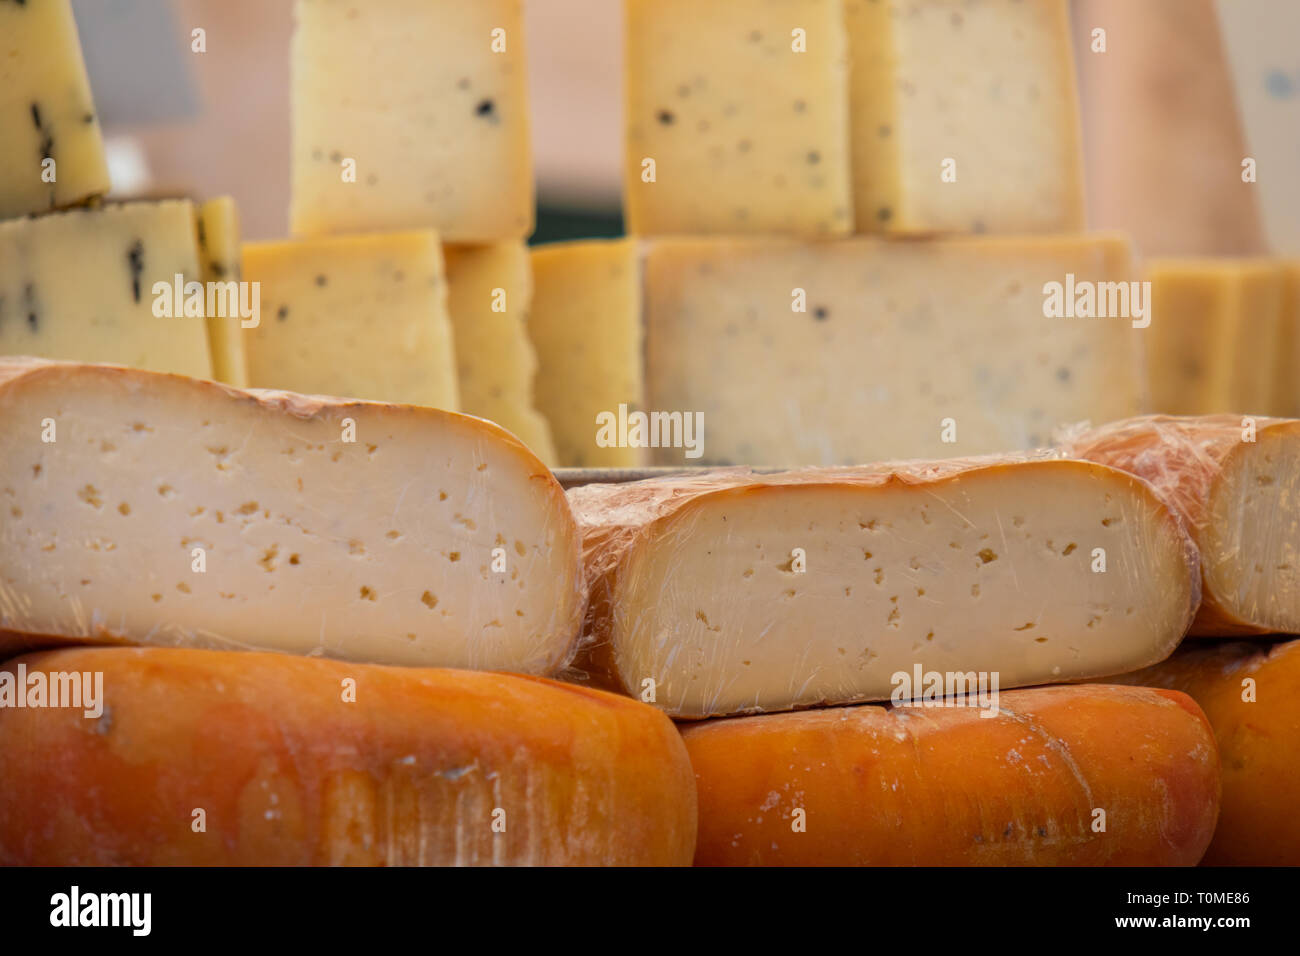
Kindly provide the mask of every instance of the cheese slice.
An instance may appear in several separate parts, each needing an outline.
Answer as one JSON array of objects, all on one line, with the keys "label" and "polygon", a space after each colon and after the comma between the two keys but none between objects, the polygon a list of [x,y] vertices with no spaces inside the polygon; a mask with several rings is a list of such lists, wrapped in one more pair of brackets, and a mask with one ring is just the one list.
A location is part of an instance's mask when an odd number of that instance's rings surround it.
[{"label": "cheese slice", "polygon": [[[702,412],[706,431],[701,463],[786,466],[857,464],[878,460],[992,453],[1047,445],[1054,427],[1084,419],[1103,421],[1139,413],[1143,396],[1140,349],[1146,329],[1134,328],[1135,317],[1048,317],[1046,287],[1133,280],[1128,243],[1111,237],[1055,237],[1039,239],[979,238],[900,243],[863,238],[813,244],[790,240],[663,240],[653,244],[646,265],[647,393],[651,410]],[[661,464],[681,464],[681,451],[669,448],[655,453]]]},{"label": "cheese slice", "polygon": [[297,0],[291,56],[292,103],[291,228],[297,236],[434,227],[450,242],[481,242],[528,236],[535,222],[522,0],[389,0],[361,5],[352,0]]},{"label": "cheese slice", "polygon": [[844,0],[852,68],[850,87],[854,197],[859,231],[903,233],[1045,233],[1078,231],[1084,224],[1084,186],[1079,105],[1072,50],[1068,0]]},{"label": "cheese slice", "polygon": [[627,240],[552,243],[531,250],[535,294],[527,325],[540,361],[535,386],[536,405],[550,423],[559,464],[566,467],[633,467],[645,462],[645,449],[599,441],[598,415],[617,416],[621,405],[636,411],[644,406],[640,272],[635,242]]},{"label": "cheese slice", "polygon": [[[213,374],[202,309],[187,315],[184,285],[200,278],[193,205],[187,201],[129,203],[77,210],[0,223],[0,354],[114,363],[205,378]],[[182,292],[175,294],[178,275]]]},{"label": "cheese slice", "polygon": [[247,281],[260,283],[262,322],[245,339],[249,381],[254,386],[431,406],[451,410],[459,409],[452,327],[446,308],[447,290],[440,241],[432,231],[247,243],[243,247],[243,275]]},{"label": "cheese slice", "polygon": [[1164,259],[1149,263],[1146,278],[1151,284],[1152,323],[1146,352],[1154,410],[1166,414],[1193,415],[1227,412],[1269,413],[1275,397],[1275,357],[1279,351],[1286,276],[1277,262],[1261,259]]},{"label": "cheese slice", "polygon": [[528,315],[532,299],[532,279],[529,255],[523,242],[515,241],[478,246],[444,246],[449,291],[448,307],[454,332],[457,376],[462,411],[492,420],[514,434],[551,467],[558,462],[548,423],[534,406],[533,388],[539,362],[528,334]]},{"label": "cheese slice", "polygon": [[93,103],[70,0],[23,0],[0,3],[0,220],[75,204],[109,192],[110,182],[100,127]]},{"label": "cheese slice", "polygon": [[207,382],[113,367],[12,359],[0,367],[0,630],[35,638],[273,650],[388,663],[547,673],[568,658],[584,604],[576,530],[559,486],[544,466],[517,441],[489,422],[432,409],[238,390]]},{"label": "cheese slice", "polygon": [[1300,421],[1226,415],[1185,418],[1158,416],[1140,418],[1066,436],[1063,451],[1129,471],[1147,481],[1174,506],[1190,530],[1202,557],[1203,601],[1191,633],[1211,636],[1300,631],[1300,440]]},{"label": "cheese slice", "polygon": [[[196,224],[202,276],[205,283],[240,283],[242,278],[239,219],[237,206],[231,197],[222,197],[205,202],[198,207]],[[226,307],[225,314],[216,314],[216,310],[209,310],[206,320],[214,376],[217,380],[239,387],[247,387],[249,383],[243,338],[243,315]],[[243,300],[226,297],[223,301],[232,304]],[[260,321],[260,316],[246,321]],[[238,296],[238,284],[234,289]]]},{"label": "cheese slice", "polygon": [[574,670],[653,702],[674,717],[692,718],[891,698],[899,675],[922,671],[998,671],[1001,688],[1117,673],[1161,660],[1173,650],[1190,624],[1199,597],[1196,553],[1172,513],[1146,484],[1121,471],[1074,460],[991,458],[756,475],[740,469],[617,485],[589,485],[568,491],[582,534],[591,598],[585,651]]},{"label": "cheese slice", "polygon": [[699,834],[697,866],[968,866],[1195,865],[1211,840],[1219,807],[1219,766],[1213,736],[1202,712],[1184,694],[1120,686],[1046,687],[1002,694],[994,716],[973,707],[903,708],[858,707],[705,722],[682,730],[699,785]]},{"label": "cheese slice", "polygon": [[1300,368],[1300,260],[1293,260],[1281,264],[1283,275],[1283,293],[1277,350],[1277,362],[1272,372],[1275,391],[1270,411],[1276,415],[1288,417],[1300,417],[1300,383],[1297,379],[1297,372]]},{"label": "cheese slice", "polygon": [[[677,865],[690,865],[696,840],[696,798],[693,774],[680,736],[663,714],[631,700],[539,679],[436,669],[406,669],[259,654],[152,648],[66,650],[23,657],[0,668],[0,692],[28,692],[20,679],[82,689],[81,707],[0,708],[0,762],[7,786],[0,788],[0,865]],[[97,691],[101,693],[87,719],[84,690]],[[194,829],[194,808],[204,809],[204,828]]]},{"label": "cheese slice", "polygon": [[629,233],[640,235],[695,233],[784,233],[810,236],[841,235],[853,231],[853,199],[850,191],[847,43],[840,0],[729,0],[725,3],[700,3],[695,0],[626,0],[626,211]]}]

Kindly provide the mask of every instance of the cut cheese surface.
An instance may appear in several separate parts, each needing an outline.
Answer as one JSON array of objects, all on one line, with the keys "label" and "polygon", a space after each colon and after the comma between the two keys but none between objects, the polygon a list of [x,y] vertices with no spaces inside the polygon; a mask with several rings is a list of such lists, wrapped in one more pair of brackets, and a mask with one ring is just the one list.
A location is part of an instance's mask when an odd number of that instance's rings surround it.
[{"label": "cut cheese surface", "polygon": [[1261,259],[1168,259],[1149,262],[1146,279],[1151,282],[1152,323],[1146,351],[1154,411],[1175,415],[1195,415],[1234,412],[1269,414],[1276,393],[1275,366],[1281,337],[1286,275],[1278,262]]},{"label": "cut cheese surface", "polygon": [[1068,0],[844,0],[850,47],[853,183],[858,230],[909,233],[1058,233],[1080,230],[1084,224],[1084,186],[1079,104],[1072,51]]},{"label": "cut cheese surface", "polygon": [[841,235],[852,231],[853,200],[850,191],[847,88],[848,52],[840,0],[728,0],[724,3],[701,3],[696,0],[626,0],[626,205],[629,234],[642,235],[710,233],[778,233],[810,236]]},{"label": "cut cheese surface", "polygon": [[[87,718],[84,708],[0,710],[0,865],[689,865],[695,845],[696,800],[693,776],[681,738],[666,717],[641,703],[539,679],[436,669],[406,669],[269,655],[155,648],[66,650],[22,657],[0,669],[0,689],[23,673],[55,682],[57,675],[102,676],[101,714]],[[195,807],[205,810],[203,831],[193,831]]]},{"label": "cut cheese surface", "polygon": [[291,227],[296,236],[433,227],[449,242],[481,242],[528,236],[535,222],[522,0],[388,0],[364,5],[351,0],[295,0],[296,27],[291,54],[292,104]]},{"label": "cut cheese surface", "polygon": [[[242,274],[239,218],[237,206],[229,196],[203,202],[197,209],[197,233],[202,276],[205,283],[240,283]],[[241,315],[227,307],[225,316],[209,312],[206,320],[215,380],[238,387],[249,386]]]},{"label": "cut cheese surface", "polygon": [[535,387],[536,405],[550,423],[559,464],[565,467],[634,467],[645,462],[644,448],[598,443],[597,417],[603,413],[618,415],[620,404],[634,410],[644,407],[640,271],[635,243],[627,240],[548,243],[531,251],[535,295],[529,318],[529,331],[540,361]]},{"label": "cut cheese surface", "polygon": [[1300,631],[1300,421],[1226,415],[1201,417],[1149,416],[1066,436],[1065,452],[1129,471],[1147,481],[1177,510],[1194,538],[1202,557],[1203,601],[1191,633],[1202,635],[1227,635]]},{"label": "cut cheese surface", "polygon": [[993,719],[972,707],[904,708],[856,707],[705,722],[682,729],[700,790],[697,865],[890,866],[1195,865],[1211,840],[1219,805],[1219,764],[1214,738],[1203,713],[1182,693],[1111,686],[1047,687],[1003,693]]},{"label": "cut cheese surface", "polygon": [[999,672],[1000,687],[1083,679],[1144,666],[1168,656],[1186,631],[1199,599],[1196,553],[1171,512],[1144,483],[1120,471],[1081,462],[1042,458],[915,463],[757,475],[739,469],[695,476],[570,489],[569,498],[582,529],[591,600],[584,653],[577,663],[598,681],[639,695],[653,681],[655,703],[674,717],[693,718],[891,698],[897,674],[923,671]]},{"label": "cut cheese surface", "polygon": [[[1047,445],[1056,426],[1082,420],[1105,421],[1138,413],[1143,395],[1139,348],[1144,332],[1125,317],[1050,317],[1045,314],[1047,284],[1127,282],[1133,278],[1128,243],[1111,237],[1057,237],[1031,240],[986,238],[896,243],[867,238],[818,243],[778,240],[666,240],[653,243],[646,264],[647,403],[651,409],[702,411],[706,427],[702,464],[786,466],[859,464],[878,460],[994,453]],[[681,464],[680,450],[659,451],[656,463]]]},{"label": "cut cheese surface", "polygon": [[1215,836],[1203,862],[1210,865],[1300,866],[1300,820],[1295,813],[1295,797],[1300,791],[1300,640],[1271,645],[1260,643],[1186,644],[1164,663],[1114,679],[1118,682],[1178,690],[1194,698],[1212,724],[1218,742],[1223,774],[1223,798]]},{"label": "cut cheese surface", "polygon": [[17,359],[0,367],[0,631],[57,639],[275,650],[375,662],[546,673],[567,659],[582,615],[579,540],[562,492],[546,468],[519,443],[491,423],[433,409],[239,390],[211,383],[126,369]]},{"label": "cut cheese surface", "polygon": [[548,422],[534,406],[533,389],[539,363],[528,332],[528,316],[532,298],[532,277],[528,251],[520,240],[479,246],[444,246],[448,284],[448,308],[454,332],[458,385],[462,412],[493,420],[517,436],[550,467],[558,462]]},{"label": "cut cheese surface", "polygon": [[451,410],[459,409],[452,327],[447,311],[447,288],[440,241],[432,231],[247,243],[243,247],[243,272],[245,280],[260,283],[262,320],[244,339],[251,386],[423,405]]},{"label": "cut cheese surface", "polygon": [[0,3],[0,220],[71,205],[109,192],[110,180],[98,117],[95,111],[70,0],[23,0]]},{"label": "cut cheese surface", "polygon": [[175,296],[176,276],[186,283],[200,279],[194,207],[189,201],[115,203],[98,209],[81,209],[0,223],[0,355],[25,355],[56,359],[114,363],[205,378],[213,376],[208,337],[202,313],[185,315],[185,295]]}]

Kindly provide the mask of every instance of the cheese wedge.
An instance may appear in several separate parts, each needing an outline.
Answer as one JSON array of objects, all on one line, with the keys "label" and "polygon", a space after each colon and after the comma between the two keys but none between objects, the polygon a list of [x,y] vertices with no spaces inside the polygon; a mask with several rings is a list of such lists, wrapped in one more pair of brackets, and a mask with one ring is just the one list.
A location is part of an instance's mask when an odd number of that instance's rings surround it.
[{"label": "cheese wedge", "polygon": [[109,192],[110,180],[99,121],[95,111],[70,0],[23,0],[0,3],[0,220],[71,205]]},{"label": "cheese wedge", "polygon": [[584,606],[578,537],[559,485],[534,455],[492,423],[431,409],[232,389],[212,383],[113,367],[14,359],[0,363],[0,628],[31,644],[38,639],[263,649],[376,662],[546,673],[568,659]]},{"label": "cheese wedge", "polygon": [[512,432],[549,466],[558,464],[550,427],[532,402],[538,360],[528,333],[528,315],[532,300],[532,277],[528,251],[522,242],[516,241],[477,246],[444,246],[448,285],[448,308],[454,332],[457,377],[462,411],[491,420]]},{"label": "cheese wedge", "polygon": [[1111,686],[1045,687],[1001,694],[999,712],[991,719],[972,707],[906,708],[857,707],[706,722],[682,729],[699,787],[699,838],[695,864],[718,866],[990,866],[1195,865],[1213,836],[1220,795],[1218,752],[1206,716],[1182,693]]},{"label": "cheese wedge", "polygon": [[1204,709],[1218,740],[1223,779],[1222,805],[1214,838],[1203,862],[1209,865],[1300,866],[1300,822],[1295,813],[1296,796],[1300,793],[1300,639],[1272,645],[1258,643],[1186,644],[1164,663],[1110,680],[1186,692]]},{"label": "cheese wedge", "polygon": [[1196,554],[1173,514],[1146,484],[1123,472],[1076,460],[993,458],[758,475],[738,470],[617,485],[589,485],[568,491],[582,531],[591,598],[585,651],[576,666],[599,682],[652,701],[675,717],[690,718],[889,699],[902,675],[922,671],[998,672],[1001,687],[1083,679],[1143,666],[1167,657],[1187,630],[1199,597]]},{"label": "cheese wedge", "polygon": [[1120,468],[1146,479],[1177,511],[1200,550],[1204,598],[1190,633],[1215,636],[1300,631],[1300,421],[1229,415],[1183,418],[1153,415],[1066,436],[1064,452]]},{"label": "cheese wedge", "polygon": [[236,297],[226,296],[213,302],[224,306],[219,309],[209,309],[206,319],[214,379],[239,387],[247,387],[249,383],[243,336],[244,332],[243,321],[260,322],[260,299],[258,316],[245,317],[237,310],[228,307],[230,303],[253,303],[250,297],[239,298],[242,274],[239,215],[233,198],[222,197],[205,202],[198,207],[196,223],[201,271],[204,283],[220,283],[224,288],[233,290]]},{"label": "cheese wedge", "polygon": [[447,311],[447,287],[440,241],[432,230],[400,233],[247,243],[243,246],[243,273],[246,281],[259,283],[263,321],[244,340],[251,386],[423,405],[451,410],[459,410],[452,326]]},{"label": "cheese wedge", "polygon": [[0,668],[0,695],[38,683],[82,690],[76,706],[0,709],[0,865],[689,865],[695,845],[697,795],[681,737],[663,715],[637,702],[539,679],[436,669],[405,669],[268,655],[153,648],[65,650],[23,657]]},{"label": "cheese wedge", "polygon": [[81,209],[0,223],[0,355],[24,355],[92,362],[108,362],[205,378],[213,374],[202,306],[187,312],[186,285],[200,278],[194,208],[189,201],[115,203],[98,209]]},{"label": "cheese wedge", "polygon": [[626,99],[625,198],[630,235],[776,233],[809,236],[843,235],[853,231],[853,209],[849,170],[848,51],[841,0],[729,0],[723,3],[701,3],[696,0],[626,0]]}]

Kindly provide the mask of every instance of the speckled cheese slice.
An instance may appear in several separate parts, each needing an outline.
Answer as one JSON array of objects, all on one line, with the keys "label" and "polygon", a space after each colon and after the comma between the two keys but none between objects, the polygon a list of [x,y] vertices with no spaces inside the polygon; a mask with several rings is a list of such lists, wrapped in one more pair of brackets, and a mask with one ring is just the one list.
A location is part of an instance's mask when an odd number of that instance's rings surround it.
[{"label": "speckled cheese slice", "polygon": [[[1044,233],[1077,231],[1084,226],[1084,188],[1079,110],[1067,0],[844,0],[852,67],[851,92],[853,184],[858,230],[909,233]],[[955,161],[955,181],[943,181],[944,162]]]},{"label": "speckled cheese slice", "polygon": [[174,290],[177,274],[187,283],[200,279],[194,206],[187,200],[110,205],[97,209],[80,209],[0,223],[0,355],[21,355],[119,364],[210,379],[213,372],[203,315],[186,316],[172,293],[161,302],[180,314],[155,316],[155,283],[163,283]]},{"label": "speckled cheese slice", "polygon": [[[1047,445],[1054,427],[1082,420],[1105,421],[1139,412],[1143,393],[1139,348],[1144,333],[1127,318],[1050,318],[1044,315],[1045,283],[1133,280],[1129,246],[1121,239],[1101,236],[1022,239],[985,237],[899,243],[864,237],[815,244],[789,240],[659,240],[651,246],[646,265],[647,400],[651,409],[696,411],[704,414],[703,463],[784,466],[854,464],[886,459],[992,453]],[[660,450],[661,464],[680,464],[680,450]]]},{"label": "speckled cheese slice", "polygon": [[[205,283],[215,282],[219,283],[240,282],[242,273],[238,209],[232,197],[222,197],[205,202],[198,207],[196,224],[202,276]],[[206,319],[214,376],[217,380],[239,387],[247,387],[249,383],[243,339],[242,316],[234,314],[224,316],[209,314]]]},{"label": "speckled cheese slice", "polygon": [[1145,278],[1151,282],[1152,325],[1146,354],[1154,412],[1192,415],[1232,412],[1269,414],[1274,403],[1276,362],[1282,328],[1286,275],[1279,263],[1269,260],[1197,259],[1168,259],[1149,262]]},{"label": "speckled cheese slice", "polygon": [[440,241],[432,230],[401,233],[248,243],[243,246],[243,279],[260,283],[262,320],[256,329],[246,330],[245,348],[251,386],[432,406],[452,410],[459,409],[452,330],[446,307],[447,292]]},{"label": "speckled cheese slice", "polygon": [[457,371],[462,411],[494,421],[517,436],[549,466],[557,463],[549,426],[533,403],[533,387],[538,365],[536,354],[528,335],[527,318],[532,299],[532,277],[528,251],[520,240],[485,245],[444,247],[448,284],[448,307],[454,331]]},{"label": "speckled cheese slice", "polygon": [[617,416],[621,403],[633,411],[644,407],[640,269],[635,241],[615,240],[547,244],[531,251],[535,295],[529,318],[529,331],[540,359],[535,391],[537,406],[550,423],[559,464],[565,467],[631,467],[645,463],[645,449],[629,447],[603,447],[597,443],[597,416],[606,411]]},{"label": "speckled cheese slice", "polygon": [[490,422],[433,409],[238,390],[214,383],[113,367],[17,359],[0,366],[0,629],[29,644],[63,639],[272,650],[384,663],[548,673],[568,657],[583,605],[576,531],[560,487],[536,456]]},{"label": "speckled cheese slice", "polygon": [[[627,0],[626,11],[626,211],[629,233],[644,235],[711,233],[779,233],[811,236],[848,234],[853,228],[853,201],[850,191],[846,37],[840,0],[730,0],[724,3],[702,3],[697,0]],[[644,179],[646,159],[654,159],[654,182]],[[796,52],[796,31],[801,31],[806,51]]]},{"label": "speckled cheese slice", "polygon": [[11,0],[0,3],[0,219],[47,211],[108,193],[110,182],[99,123],[94,108],[70,0]]},{"label": "speckled cheese slice", "polygon": [[[692,718],[891,698],[899,672],[997,672],[1000,688],[1084,678],[1135,669],[1168,656],[1187,630],[1199,599],[1196,552],[1172,512],[1146,483],[1121,471],[1084,462],[1045,458],[968,460],[756,475],[736,470],[691,477],[574,488],[568,494],[581,527],[592,598],[586,649],[577,668],[646,699],[647,688],[670,716]],[[1098,548],[1104,553],[1104,571],[1097,571]]]},{"label": "speckled cheese slice", "polygon": [[[431,227],[453,242],[483,242],[528,236],[534,224],[533,185],[521,0],[387,0],[383,3],[359,3],[354,0],[297,0],[291,59],[292,100],[291,227],[297,236]],[[346,161],[355,160],[355,182],[344,181]]]}]

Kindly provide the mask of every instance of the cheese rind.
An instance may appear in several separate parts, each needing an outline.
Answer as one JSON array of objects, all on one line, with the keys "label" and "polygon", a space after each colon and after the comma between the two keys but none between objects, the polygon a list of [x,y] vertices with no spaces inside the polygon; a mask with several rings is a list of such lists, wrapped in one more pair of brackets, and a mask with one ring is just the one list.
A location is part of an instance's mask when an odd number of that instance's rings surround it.
[{"label": "cheese rind", "polygon": [[1300,421],[1224,415],[1199,417],[1148,416],[1062,436],[1063,452],[1129,471],[1150,483],[1172,506],[1188,528],[1201,554],[1203,597],[1191,634],[1217,636],[1300,631]]},{"label": "cheese rind", "polygon": [[243,277],[261,285],[262,322],[248,331],[245,346],[250,384],[256,387],[281,388],[311,394],[328,394],[459,410],[452,326],[447,311],[447,286],[439,237],[430,230],[400,233],[247,243],[243,247]]},{"label": "cheese rind", "polygon": [[274,650],[386,663],[547,673],[567,661],[580,624],[584,600],[576,529],[558,483],[528,450],[492,423],[433,409],[257,391],[115,367],[16,359],[0,364],[0,497],[6,517],[0,527],[0,630],[45,639]]},{"label": "cheese rind", "polygon": [[448,308],[454,332],[458,386],[463,412],[492,420],[513,433],[551,467],[558,461],[547,421],[534,406],[533,389],[539,363],[528,333],[528,316],[532,299],[532,279],[529,255],[522,242],[504,242],[485,246],[444,246],[449,293]]},{"label": "cheese rind", "polygon": [[[648,408],[702,412],[707,430],[700,464],[785,466],[860,464],[877,460],[994,453],[1047,445],[1056,426],[1082,420],[1105,421],[1137,414],[1143,397],[1140,346],[1145,332],[1126,317],[1047,317],[1047,284],[1125,282],[1133,279],[1129,244],[1113,237],[1053,237],[1030,240],[987,238],[895,243],[865,237],[817,244],[783,240],[665,240],[652,243],[646,265],[646,359]],[[681,464],[679,449],[657,452],[656,464]]]},{"label": "cheese rind", "polygon": [[[357,4],[349,0],[298,0],[291,56],[292,100],[291,229],[298,236],[434,227],[449,242],[479,243],[528,236],[534,224],[533,186],[522,0],[388,0],[381,4]],[[349,182],[348,161],[355,161],[355,174]]]},{"label": "cheese rind", "polygon": [[[1218,753],[1206,718],[1188,697],[1174,692],[1107,686],[1077,686],[1005,692],[992,719],[973,707],[903,708],[858,707],[705,722],[682,729],[700,790],[697,865],[966,865],[1195,865],[1213,836],[1220,795]],[[1098,809],[1105,811],[1105,829],[1097,829]]]},{"label": "cheese rind", "polygon": [[203,313],[185,315],[185,294],[178,300],[174,290],[178,274],[184,284],[200,278],[193,203],[185,201],[115,203],[98,209],[80,209],[0,223],[0,355],[28,355],[54,359],[115,363],[202,378],[213,376],[209,345]]},{"label": "cheese rind", "polygon": [[[702,4],[693,0],[626,0],[626,211],[629,233],[639,235],[706,233],[778,233],[818,236],[848,234],[853,227],[848,148],[847,46],[840,0],[738,0]],[[654,160],[654,178],[649,182],[645,160]]]},{"label": "cheese rind", "polygon": [[583,533],[586,569],[591,595],[583,649],[574,667],[604,685],[639,695],[652,680],[658,706],[679,719],[890,699],[898,673],[997,671],[1001,688],[1110,674],[1165,658],[1187,631],[1199,599],[1197,555],[1172,513],[1144,483],[1120,471],[1084,462],[1044,459],[980,459],[757,475],[740,469],[627,484],[577,487],[567,493]]},{"label": "cheese rind", "polygon": [[1084,184],[1080,119],[1067,0],[844,0],[851,56],[851,102],[854,199],[859,231],[903,233],[1062,233],[1084,228]]},{"label": "cheese rind", "polygon": [[[18,674],[102,674],[102,715],[87,719],[81,709],[0,709],[0,865],[689,865],[695,844],[697,796],[681,737],[664,716],[637,702],[539,679],[434,669],[404,669],[267,655],[167,649],[79,649],[28,656],[5,664],[0,681]],[[194,831],[194,808],[203,808],[205,828]]]},{"label": "cheese rind", "polygon": [[0,3],[0,220],[65,207],[108,192],[110,180],[100,127],[93,102],[70,0],[31,0]]},{"label": "cheese rind", "polygon": [[1295,813],[1295,799],[1300,790],[1300,640],[1277,644],[1239,643],[1185,645],[1168,660],[1145,670],[1111,679],[1117,682],[1186,692],[1202,707],[1215,732],[1220,753],[1223,779],[1222,804],[1213,840],[1203,862],[1208,865],[1300,866],[1300,822]]},{"label": "cheese rind", "polygon": [[1273,371],[1275,391],[1271,408],[1271,414],[1287,417],[1300,417],[1300,384],[1297,380],[1297,372],[1300,368],[1300,259],[1282,263],[1283,281],[1283,298],[1277,348],[1277,363]]},{"label": "cheese rind", "polygon": [[[198,207],[196,221],[201,271],[204,283],[240,283],[242,275],[239,219],[237,206],[231,197],[222,197],[205,202]],[[249,383],[243,336],[242,317],[236,313],[223,316],[209,313],[206,318],[214,379],[238,387],[247,387]]]},{"label": "cheese rind", "polygon": [[566,467],[634,467],[645,462],[644,448],[598,445],[597,416],[603,413],[618,414],[620,404],[634,410],[644,408],[640,271],[635,243],[628,240],[553,243],[534,248],[531,254],[535,293],[528,328],[538,355],[539,370],[535,383],[536,405],[549,422],[554,437],[559,464]]}]

